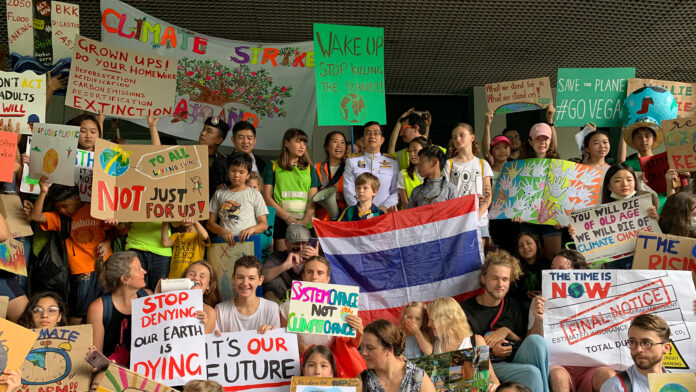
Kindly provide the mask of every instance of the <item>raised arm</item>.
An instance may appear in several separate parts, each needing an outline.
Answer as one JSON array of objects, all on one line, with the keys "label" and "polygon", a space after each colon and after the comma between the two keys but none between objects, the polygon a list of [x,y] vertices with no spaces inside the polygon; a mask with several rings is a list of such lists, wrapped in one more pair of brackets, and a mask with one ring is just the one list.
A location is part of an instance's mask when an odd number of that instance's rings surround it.
[{"label": "raised arm", "polygon": [[413,112],[415,108],[412,107],[402,114],[397,121],[394,127],[390,136],[388,149],[387,152],[389,154],[393,154],[395,151],[396,145],[401,129],[401,124],[400,120],[404,117]]},{"label": "raised arm", "polygon": [[159,120],[159,118],[148,115],[147,120],[150,132],[152,145],[157,145],[157,146],[161,145],[161,143],[159,135],[157,128],[157,123]]},{"label": "raised arm", "polygon": [[551,142],[555,149],[558,150],[558,142],[556,129],[554,124],[554,120],[555,114],[556,111],[554,106],[550,104],[547,108],[546,115],[546,119],[547,123],[551,126],[552,134]]},{"label": "raised arm", "polygon": [[485,113],[484,118],[485,118],[484,129],[482,140],[482,150],[484,158],[492,165],[494,163],[490,154],[490,140],[491,142],[490,128],[494,114],[493,110],[490,109]]}]

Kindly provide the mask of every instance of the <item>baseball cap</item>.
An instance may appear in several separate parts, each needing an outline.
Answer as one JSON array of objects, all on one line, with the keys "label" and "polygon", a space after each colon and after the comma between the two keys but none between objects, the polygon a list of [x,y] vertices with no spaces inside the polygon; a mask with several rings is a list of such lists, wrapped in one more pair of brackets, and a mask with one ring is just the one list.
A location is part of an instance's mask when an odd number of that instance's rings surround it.
[{"label": "baseball cap", "polygon": [[308,242],[311,237],[309,230],[305,226],[298,223],[293,223],[288,226],[286,233],[286,239],[288,243],[303,242]]},{"label": "baseball cap", "polygon": [[500,143],[504,143],[510,146],[510,141],[507,137],[500,135],[493,138],[490,143],[490,147],[492,147]]},{"label": "baseball cap", "polygon": [[529,138],[533,139],[539,136],[545,136],[549,138],[549,139],[552,138],[552,132],[551,128],[548,124],[544,123],[538,123],[534,125],[533,125],[530,131]]}]

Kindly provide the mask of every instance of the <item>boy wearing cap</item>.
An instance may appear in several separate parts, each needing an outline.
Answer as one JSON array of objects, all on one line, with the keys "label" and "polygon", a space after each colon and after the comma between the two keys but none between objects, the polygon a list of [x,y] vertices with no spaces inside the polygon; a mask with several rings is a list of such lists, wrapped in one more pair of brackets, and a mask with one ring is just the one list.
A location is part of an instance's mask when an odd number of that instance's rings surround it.
[{"label": "boy wearing cap", "polygon": [[282,252],[275,252],[271,254],[265,262],[263,268],[263,274],[265,281],[264,286],[264,298],[280,303],[282,299],[286,298],[286,293],[290,288],[293,280],[301,280],[301,274],[303,267],[305,261],[313,256],[318,256],[318,248],[309,244],[311,237],[309,230],[303,225],[297,223],[293,223],[288,226],[285,239],[287,250]]}]

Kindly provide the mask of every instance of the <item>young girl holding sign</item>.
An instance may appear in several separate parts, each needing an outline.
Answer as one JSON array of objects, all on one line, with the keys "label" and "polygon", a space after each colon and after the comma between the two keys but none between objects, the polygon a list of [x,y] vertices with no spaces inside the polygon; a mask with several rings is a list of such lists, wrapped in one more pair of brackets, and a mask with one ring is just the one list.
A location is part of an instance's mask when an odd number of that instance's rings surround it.
[{"label": "young girl holding sign", "polygon": [[[321,184],[315,169],[307,152],[307,145],[308,137],[304,131],[294,128],[289,128],[285,133],[282,140],[282,149],[279,159],[266,166],[262,175],[264,182],[263,196],[267,206],[276,208],[276,218],[274,230],[274,239],[284,239],[286,234],[287,226],[292,223],[298,223],[309,226],[315,210],[312,198]],[[283,251],[287,249],[284,241],[275,241],[276,251]]]},{"label": "young girl holding sign", "polygon": [[600,170],[605,174],[610,166],[605,159],[610,151],[610,145],[609,136],[605,131],[595,130],[595,131],[588,133],[583,140],[583,149],[584,155],[582,163]]}]

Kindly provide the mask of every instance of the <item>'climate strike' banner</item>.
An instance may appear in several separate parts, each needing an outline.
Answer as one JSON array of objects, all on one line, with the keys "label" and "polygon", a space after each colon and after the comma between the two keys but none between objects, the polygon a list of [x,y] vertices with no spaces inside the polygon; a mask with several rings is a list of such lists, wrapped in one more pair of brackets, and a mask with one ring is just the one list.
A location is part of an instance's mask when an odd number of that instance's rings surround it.
[{"label": "'climate strike' banner", "polygon": [[633,363],[628,346],[628,330],[632,319],[641,314],[654,314],[662,318],[670,325],[672,349],[665,357],[664,366],[673,371],[693,371],[696,348],[696,316],[693,311],[693,302],[696,295],[690,272],[682,271],[610,270],[545,270],[542,277],[542,296],[546,298],[544,321],[544,336],[548,345],[552,363],[567,366],[591,366],[608,365],[615,369],[624,369]]},{"label": "'climate strike' banner", "polygon": [[[158,124],[161,131],[186,139],[197,140],[208,116],[219,116],[230,125],[245,119],[255,125],[258,133],[257,149],[280,149],[280,141],[285,130],[292,127],[303,129],[311,137],[315,117],[314,54],[312,41],[280,44],[264,44],[227,40],[199,34],[163,21],[118,0],[101,0],[101,38],[103,42],[145,52],[178,59],[176,97],[171,97],[175,105],[174,113]],[[145,119],[135,122],[147,127]],[[230,137],[224,143],[231,146]]]},{"label": "'climate strike' banner", "polygon": [[657,234],[645,232],[640,232],[636,241],[635,252],[632,268],[637,269],[664,270],[677,270],[692,271],[694,281],[696,284],[696,239],[685,237],[662,234]]},{"label": "'climate strike' banner", "polygon": [[494,114],[502,114],[547,108],[552,102],[552,92],[549,77],[542,77],[544,78],[529,79],[488,84],[485,85],[486,94],[487,108],[494,111]]},{"label": "'climate strike' banner", "polygon": [[98,138],[95,148],[95,162],[93,176],[91,215],[98,219],[115,219],[126,222],[161,221],[180,221],[187,217],[199,220],[207,219],[209,214],[208,179],[208,162],[207,147],[194,145],[182,146],[118,145]]},{"label": "'climate strike' banner", "polygon": [[207,371],[207,378],[217,382],[230,391],[243,391],[288,392],[292,376],[300,376],[299,354],[296,334],[287,332],[283,329],[276,329],[259,335],[256,331],[245,331],[229,333],[224,333],[219,336],[212,334],[206,335]]},{"label": "'climate strike' banner", "polygon": [[658,222],[648,217],[648,211],[652,204],[652,197],[648,194],[628,199],[610,203],[594,208],[571,212],[570,217],[570,223],[576,230],[575,240],[577,249],[584,255],[588,263],[603,258],[617,256],[627,256],[633,253],[636,238],[639,230],[661,233]]},{"label": "'climate strike' banner", "polygon": [[196,312],[203,309],[202,290],[183,290],[158,294],[132,300],[134,328],[131,328],[131,370],[154,380],[170,386],[182,385],[193,379],[205,379],[205,336],[204,325],[196,316]]},{"label": "'climate strike' banner", "polygon": [[20,132],[23,134],[30,134],[31,130],[28,124],[30,122],[34,123],[45,122],[46,93],[45,86],[46,75],[38,75],[31,71],[26,71],[21,73],[0,71],[0,125],[7,125],[11,120],[13,125],[12,130],[17,122],[21,123]]},{"label": "'climate strike' banner", "polygon": [[75,45],[65,103],[69,106],[80,109],[115,117],[143,119],[150,115],[157,117],[173,115],[174,100],[173,98],[176,85],[177,60],[165,57],[123,48],[78,36]]},{"label": "'climate strike' banner", "polygon": [[384,77],[384,28],[336,25],[315,23],[313,28],[314,32],[314,46],[316,58],[315,72],[317,104],[318,125],[322,126],[363,124],[370,120],[386,124],[386,111]]},{"label": "'climate strike' banner", "polygon": [[288,332],[355,337],[357,332],[346,322],[346,315],[358,316],[358,309],[359,287],[340,285],[315,283],[300,281],[293,281],[290,296],[290,304],[287,328]]},{"label": "'climate strike' banner", "polygon": [[662,122],[669,167],[679,172],[691,172],[696,171],[696,116],[685,118],[679,118]]},{"label": "'climate strike' banner", "polygon": [[559,68],[558,71],[555,122],[556,126],[582,126],[590,121],[600,127],[612,127],[621,125],[621,108],[626,97],[628,78],[635,78],[635,68]]}]

